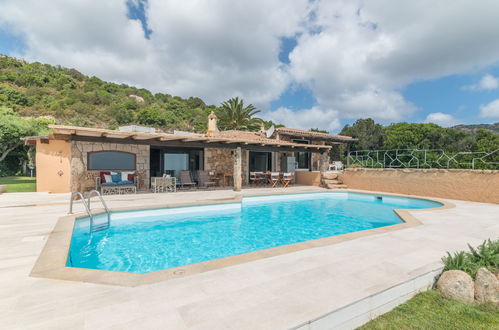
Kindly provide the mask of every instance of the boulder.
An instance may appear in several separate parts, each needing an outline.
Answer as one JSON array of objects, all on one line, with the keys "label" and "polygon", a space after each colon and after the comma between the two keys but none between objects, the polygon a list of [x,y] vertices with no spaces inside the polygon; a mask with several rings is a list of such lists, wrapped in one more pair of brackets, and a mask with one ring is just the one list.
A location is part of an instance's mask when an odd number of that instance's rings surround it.
[{"label": "boulder", "polygon": [[322,175],[323,179],[336,179],[338,177],[338,173],[330,172],[322,172]]},{"label": "boulder", "polygon": [[6,185],[0,185],[0,194],[4,193],[6,190]]},{"label": "boulder", "polygon": [[477,272],[475,280],[475,299],[480,303],[490,302],[494,304],[499,305],[499,281],[495,275],[484,267],[481,267]]},{"label": "boulder", "polygon": [[474,284],[472,278],[466,273],[462,271],[457,270],[444,271],[437,282],[437,288],[443,295],[445,297],[449,299],[454,299],[466,303],[474,303]]},{"label": "boulder", "polygon": [[137,102],[139,103],[143,103],[144,101],[145,100],[141,97],[140,96],[131,94],[131,95],[128,96],[133,99]]}]

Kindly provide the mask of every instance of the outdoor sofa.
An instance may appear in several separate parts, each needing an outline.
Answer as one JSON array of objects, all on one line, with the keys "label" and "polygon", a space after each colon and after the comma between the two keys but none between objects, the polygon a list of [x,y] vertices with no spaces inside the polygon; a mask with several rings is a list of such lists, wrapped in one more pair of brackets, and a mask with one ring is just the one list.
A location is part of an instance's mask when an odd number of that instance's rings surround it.
[{"label": "outdoor sofa", "polygon": [[138,188],[138,177],[135,172],[118,172],[102,171],[96,178],[96,190],[100,191],[101,195],[125,194],[136,193]]}]

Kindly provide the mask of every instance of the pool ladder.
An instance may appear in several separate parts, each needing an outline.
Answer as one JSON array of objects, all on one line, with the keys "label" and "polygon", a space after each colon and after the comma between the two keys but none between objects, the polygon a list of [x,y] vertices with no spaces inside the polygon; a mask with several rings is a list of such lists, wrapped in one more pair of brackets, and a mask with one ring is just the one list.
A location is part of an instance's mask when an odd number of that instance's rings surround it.
[{"label": "pool ladder", "polygon": [[[104,230],[109,228],[110,226],[111,213],[106,204],[102,196],[99,191],[95,190],[91,190],[87,195],[86,201],[84,195],[80,192],[73,192],[71,193],[69,213],[67,214],[73,214],[73,203],[76,197],[80,197],[81,200],[87,214],[88,214],[90,221],[90,232],[96,232]],[[93,195],[97,196],[101,202],[102,206],[103,206],[107,215],[107,221],[102,223],[96,224],[94,222],[94,216],[91,211],[91,198]]]}]

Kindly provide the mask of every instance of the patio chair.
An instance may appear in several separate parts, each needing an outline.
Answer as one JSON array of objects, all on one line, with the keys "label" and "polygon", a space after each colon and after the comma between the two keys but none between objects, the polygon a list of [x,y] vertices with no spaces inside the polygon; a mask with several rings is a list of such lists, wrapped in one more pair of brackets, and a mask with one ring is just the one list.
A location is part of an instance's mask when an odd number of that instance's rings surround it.
[{"label": "patio chair", "polygon": [[339,171],[343,169],[343,163],[340,161],[334,161],[332,165],[331,163],[329,166],[329,170],[332,170]]},{"label": "patio chair", "polygon": [[281,179],[281,182],[284,188],[288,187],[289,185],[293,180],[293,174],[291,173],[283,173],[283,175]]},{"label": "patio chair", "polygon": [[190,171],[184,170],[185,171],[180,171],[180,183],[182,187],[192,187],[196,186],[196,183],[192,180],[191,173]]},{"label": "patio chair", "polygon": [[271,172],[270,177],[270,181],[272,188],[275,188],[278,184],[280,181],[280,173],[278,172]]},{"label": "patio chair", "polygon": [[255,186],[262,185],[265,183],[265,177],[263,172],[250,172],[250,182],[254,184]]},{"label": "patio chair", "polygon": [[207,171],[203,171],[199,170],[195,173],[197,174],[198,183],[199,187],[204,187],[208,188],[210,186],[215,186],[216,184],[216,182],[212,181]]}]

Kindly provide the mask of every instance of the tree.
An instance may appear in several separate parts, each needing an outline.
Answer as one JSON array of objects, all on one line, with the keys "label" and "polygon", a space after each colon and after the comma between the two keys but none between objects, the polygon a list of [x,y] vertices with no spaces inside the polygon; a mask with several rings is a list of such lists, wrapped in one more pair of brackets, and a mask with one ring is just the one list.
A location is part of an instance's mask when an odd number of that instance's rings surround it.
[{"label": "tree", "polygon": [[157,127],[163,126],[166,124],[166,120],[162,113],[157,109],[153,108],[147,108],[142,110],[138,113],[137,120],[138,120],[140,124],[147,125],[151,125]]},{"label": "tree", "polygon": [[4,107],[0,107],[0,163],[8,156],[8,154],[23,144],[21,138],[34,135],[47,133],[48,129],[48,124],[54,121],[46,117],[39,119],[27,118],[23,118],[18,115],[11,109]]},{"label": "tree", "polygon": [[395,123],[384,128],[385,134],[384,149],[433,149],[436,147],[435,143],[441,136],[441,127],[435,124],[427,123],[423,124],[409,123]]},{"label": "tree", "polygon": [[243,100],[236,97],[222,103],[222,105],[218,112],[219,125],[222,130],[237,130],[254,131],[260,128],[260,125],[264,122],[259,118],[253,116],[260,112],[251,104],[245,107]]},{"label": "tree", "polygon": [[312,128],[310,129],[309,130],[309,131],[314,132],[320,133],[324,133],[329,134],[329,132],[325,130],[322,130],[318,128]]},{"label": "tree", "polygon": [[351,150],[372,150],[381,149],[383,146],[385,135],[382,125],[378,124],[371,118],[365,119],[360,119],[355,122],[352,126],[346,125],[339,134],[353,137],[359,140],[353,143],[352,142]]},{"label": "tree", "polygon": [[486,152],[491,152],[496,150],[499,149],[499,134],[494,133],[488,130],[482,129],[481,128],[476,130],[476,139],[477,151]]}]

